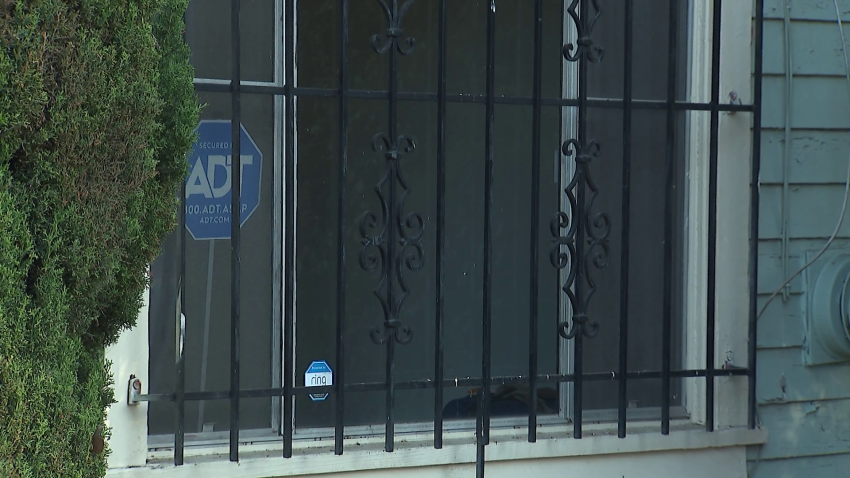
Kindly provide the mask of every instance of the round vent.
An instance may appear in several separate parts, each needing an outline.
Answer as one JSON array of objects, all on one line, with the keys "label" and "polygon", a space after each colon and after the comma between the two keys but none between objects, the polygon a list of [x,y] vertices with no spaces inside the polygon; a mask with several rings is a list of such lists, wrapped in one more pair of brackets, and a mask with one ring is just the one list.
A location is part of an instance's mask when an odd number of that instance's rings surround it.
[{"label": "round vent", "polygon": [[836,358],[850,359],[850,254],[840,254],[832,258],[823,268],[817,278],[811,298],[811,306],[812,314],[810,318],[813,334],[828,353]]}]

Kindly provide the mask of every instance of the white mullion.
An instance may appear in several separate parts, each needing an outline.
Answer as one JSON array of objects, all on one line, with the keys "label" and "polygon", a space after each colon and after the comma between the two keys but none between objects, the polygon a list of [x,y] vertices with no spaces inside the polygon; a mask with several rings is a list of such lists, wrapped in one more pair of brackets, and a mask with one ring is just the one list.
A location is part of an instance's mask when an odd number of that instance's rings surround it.
[{"label": "white mullion", "polygon": [[[685,190],[687,216],[685,220],[686,236],[685,254],[686,258],[684,281],[686,317],[685,332],[687,340],[685,344],[685,365],[688,370],[702,368],[705,355],[707,288],[707,243],[709,131],[710,126],[708,113],[690,111],[686,114],[688,119],[687,158],[687,172]],[[710,97],[712,27],[711,2],[693,2],[689,14],[690,18],[688,84],[688,99],[692,102],[707,102]],[[683,397],[692,421],[700,423],[705,419],[705,381],[701,379],[686,380]]]},{"label": "white mullion", "polygon": [[[559,209],[567,213],[570,225],[573,221],[571,205],[563,191],[574,176],[575,162],[563,156],[559,146],[559,150],[555,152],[560,163],[559,194]],[[562,59],[562,96],[566,99],[575,99],[578,95],[578,63]],[[566,295],[560,290],[567,280],[573,257],[567,267],[560,270],[558,275],[559,319],[568,322],[572,321],[572,308]],[[562,127],[561,136],[561,143],[577,137],[577,109],[573,107],[562,107],[561,112]],[[559,335],[559,373],[564,374],[572,373],[574,369],[573,358],[573,341],[565,339]],[[569,419],[573,417],[573,402],[572,397],[573,383],[563,383],[559,384],[560,417]],[[565,7],[562,20],[563,26],[563,43],[575,42],[577,38],[577,29]]]},{"label": "white mullion", "polygon": [[[686,196],[687,200],[685,293],[686,323],[685,366],[690,369],[716,366],[725,359],[727,351],[731,351],[736,366],[745,366],[747,354],[749,209],[741,206],[749,203],[751,144],[751,114],[720,114],[718,129],[718,184],[723,184],[723,194],[717,194],[717,234],[716,265],[716,294],[714,298],[707,297],[708,243],[707,239],[710,112],[689,112]],[[752,1],[724,3],[722,11],[721,40],[721,101],[731,91],[737,91],[746,103],[750,87],[751,25]],[[695,2],[691,15],[689,82],[689,100],[695,102],[709,102],[711,91],[713,1]],[[715,428],[744,426],[746,422],[746,378],[718,377],[715,389]],[[686,381],[684,397],[692,421],[700,424],[705,422],[705,378]],[[708,300],[716,300],[715,364],[706,364],[706,315]]]},{"label": "white mullion", "polygon": [[[718,184],[723,185],[723,193],[717,195],[718,224],[716,257],[723,259],[717,262],[716,337],[715,365],[721,366],[730,355],[734,366],[746,366],[748,354],[749,298],[749,208],[740,205],[750,203],[750,168],[752,141],[751,127],[752,114],[719,113]],[[752,48],[752,2],[724,2],[722,9],[720,101],[725,101],[731,91],[740,92],[739,96],[743,102],[751,103],[752,72],[751,68]],[[748,415],[748,377],[721,377],[717,379],[715,406],[715,428],[746,426]]]}]

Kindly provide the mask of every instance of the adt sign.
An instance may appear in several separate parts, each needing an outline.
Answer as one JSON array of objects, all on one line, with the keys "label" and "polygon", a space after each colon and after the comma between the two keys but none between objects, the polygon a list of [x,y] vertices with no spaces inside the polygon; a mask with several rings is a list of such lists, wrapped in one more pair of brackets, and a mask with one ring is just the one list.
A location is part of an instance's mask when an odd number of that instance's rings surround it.
[{"label": "adt sign", "polygon": [[[312,362],[305,373],[305,386],[310,387],[329,386],[333,385],[333,374],[332,370],[327,362],[322,360]],[[309,394],[312,401],[322,401],[328,398],[329,393],[317,393],[315,394]]]},{"label": "adt sign", "polygon": [[[189,157],[189,173],[186,183],[185,203],[186,213],[186,227],[195,240],[231,239],[232,177],[231,122],[227,120],[202,120],[197,128],[198,138]],[[241,228],[259,206],[262,166],[262,153],[244,127],[240,124],[241,149],[240,153],[241,161]]]}]

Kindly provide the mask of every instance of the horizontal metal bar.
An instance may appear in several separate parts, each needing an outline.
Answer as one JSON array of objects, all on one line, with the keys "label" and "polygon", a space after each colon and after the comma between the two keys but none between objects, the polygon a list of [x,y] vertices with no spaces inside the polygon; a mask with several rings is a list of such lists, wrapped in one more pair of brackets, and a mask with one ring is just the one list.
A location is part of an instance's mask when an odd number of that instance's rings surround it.
[{"label": "horizontal metal bar", "polygon": [[[207,391],[203,392],[187,392],[184,397],[187,401],[210,400],[226,400],[230,398],[230,391]],[[283,396],[284,388],[250,389],[240,390],[239,398],[261,398]],[[444,388],[481,387],[484,381],[479,377],[465,377],[443,380],[442,384]],[[344,388],[345,392],[363,392],[386,391],[385,382],[365,382],[367,383],[346,384]],[[405,390],[434,388],[436,381],[429,379],[395,382],[395,388]],[[536,383],[556,383],[571,382],[575,380],[575,374],[537,374]],[[292,387],[292,395],[303,395],[315,393],[332,393],[336,391],[336,386],[307,387]],[[528,383],[528,375],[492,377],[490,385],[523,384]],[[698,378],[707,376],[707,369],[694,369],[692,370],[678,370],[670,371],[670,378]],[[617,381],[621,374],[613,372],[585,374],[581,378],[585,381]],[[662,377],[662,371],[632,371],[625,376],[629,380],[658,379]],[[749,368],[714,369],[714,377],[733,376],[748,376]],[[175,394],[158,394],[136,395],[136,401],[174,401]]]},{"label": "horizontal metal bar", "polygon": [[[186,449],[197,449],[201,447],[218,446],[227,446],[229,443],[229,431],[186,433]],[[280,435],[275,430],[267,429],[258,430],[250,429],[242,429],[240,432],[240,445],[275,442],[279,442],[281,439]],[[164,451],[174,446],[173,434],[165,434],[161,435],[148,435],[147,446],[149,451]]]},{"label": "horizontal metal bar", "polygon": [[[187,433],[187,446],[195,447],[227,445],[229,438],[229,432],[209,432]],[[269,442],[280,442],[281,436],[273,431],[248,429],[240,431],[240,443],[245,444]],[[334,438],[335,427],[312,427],[294,431],[294,440],[329,440]],[[345,439],[371,436],[383,434],[384,423],[373,425],[355,425],[345,426],[344,433]],[[606,423],[617,422],[617,409],[602,409],[600,410],[585,410],[583,414],[585,423]],[[635,421],[657,421],[661,414],[659,407],[628,408],[628,419]],[[433,432],[433,422],[406,422],[397,424],[396,435],[402,435]],[[521,428],[527,425],[527,418],[517,416],[492,418],[491,429],[512,429]],[[173,434],[166,435],[149,435],[148,440],[148,449],[167,449],[174,445]],[[466,431],[474,427],[476,419],[448,419],[445,424],[445,432]],[[539,427],[564,426],[564,418],[551,415],[544,415],[539,418]],[[684,407],[675,406],[671,408],[671,419],[676,420],[688,419],[689,415]]]},{"label": "horizontal metal bar", "polygon": [[[276,86],[272,84],[242,83],[240,93],[246,94],[289,95],[292,89],[287,86]],[[293,89],[296,96],[333,98],[339,96],[339,89],[297,87]],[[590,108],[607,108],[622,109],[625,105],[624,100],[619,98],[597,98],[589,97],[586,104]],[[446,94],[446,101],[452,103],[486,104],[488,96],[475,94]],[[389,92],[384,90],[348,90],[348,98],[384,100],[389,100]],[[437,102],[439,98],[438,93],[400,92],[396,94],[399,101],[414,101]],[[508,96],[503,95],[494,97],[495,104],[534,106],[534,97]],[[634,109],[666,110],[668,104],[666,100],[652,100],[632,99],[631,104]],[[710,103],[674,102],[673,109],[679,111],[711,111],[714,105]],[[219,83],[204,83],[196,84],[196,90],[206,92],[229,93],[231,89],[229,81]],[[541,104],[545,106],[575,107],[579,106],[579,100],[568,98],[540,98]],[[730,104],[718,103],[716,110],[723,112],[753,112],[753,106],[749,104]]]},{"label": "horizontal metal bar", "polygon": [[[186,400],[192,400],[196,401],[201,400],[230,400],[231,391],[220,391],[186,393]],[[274,396],[278,396],[280,394],[272,394],[252,395],[251,392],[260,392],[260,390],[240,390],[240,397],[251,398],[258,398]]]},{"label": "horizontal metal bar", "polygon": [[170,394],[134,394],[130,399],[131,404],[136,404],[142,402],[172,402],[176,400],[176,393]]},{"label": "horizontal metal bar", "polygon": [[[195,77],[193,83],[196,87],[200,85],[215,85],[227,87],[229,92],[229,87],[231,83],[230,79],[197,78],[196,78]],[[260,81],[244,80],[240,82],[243,89],[247,86],[252,87],[273,87],[277,86],[275,82],[271,81]]]}]

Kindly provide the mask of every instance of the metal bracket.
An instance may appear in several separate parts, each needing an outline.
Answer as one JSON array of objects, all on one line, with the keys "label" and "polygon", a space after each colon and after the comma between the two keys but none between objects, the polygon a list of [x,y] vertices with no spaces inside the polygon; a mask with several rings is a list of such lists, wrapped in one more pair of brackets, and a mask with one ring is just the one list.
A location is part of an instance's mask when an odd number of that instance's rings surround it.
[{"label": "metal bracket", "polygon": [[174,394],[142,394],[142,381],[133,374],[131,374],[128,383],[127,406],[136,406],[143,402],[164,401],[174,401]]},{"label": "metal bracket", "polygon": [[[127,406],[138,406],[141,402],[160,401],[171,401],[173,398],[173,394],[142,394],[142,383],[140,379],[135,376],[135,374],[131,374],[127,386]],[[176,355],[175,362],[179,364],[184,352],[186,325],[185,315],[179,311],[179,300],[176,321],[176,334],[175,351]]]},{"label": "metal bracket", "polygon": [[134,374],[131,374],[128,384],[127,404],[131,406],[137,406],[141,402],[140,398],[142,395],[141,391],[142,387],[141,380],[137,378]]},{"label": "metal bracket", "polygon": [[[741,105],[743,104],[736,91],[730,91],[728,95],[730,105]],[[730,111],[726,112],[728,115],[734,115],[738,112],[734,111]]]},{"label": "metal bracket", "polygon": [[734,355],[732,351],[727,351],[725,355],[725,361],[723,367],[724,369],[728,369],[734,367]]},{"label": "metal bracket", "polygon": [[722,369],[729,370],[746,370],[748,368],[734,365],[734,355],[732,351],[726,351],[725,356],[725,360]]}]

